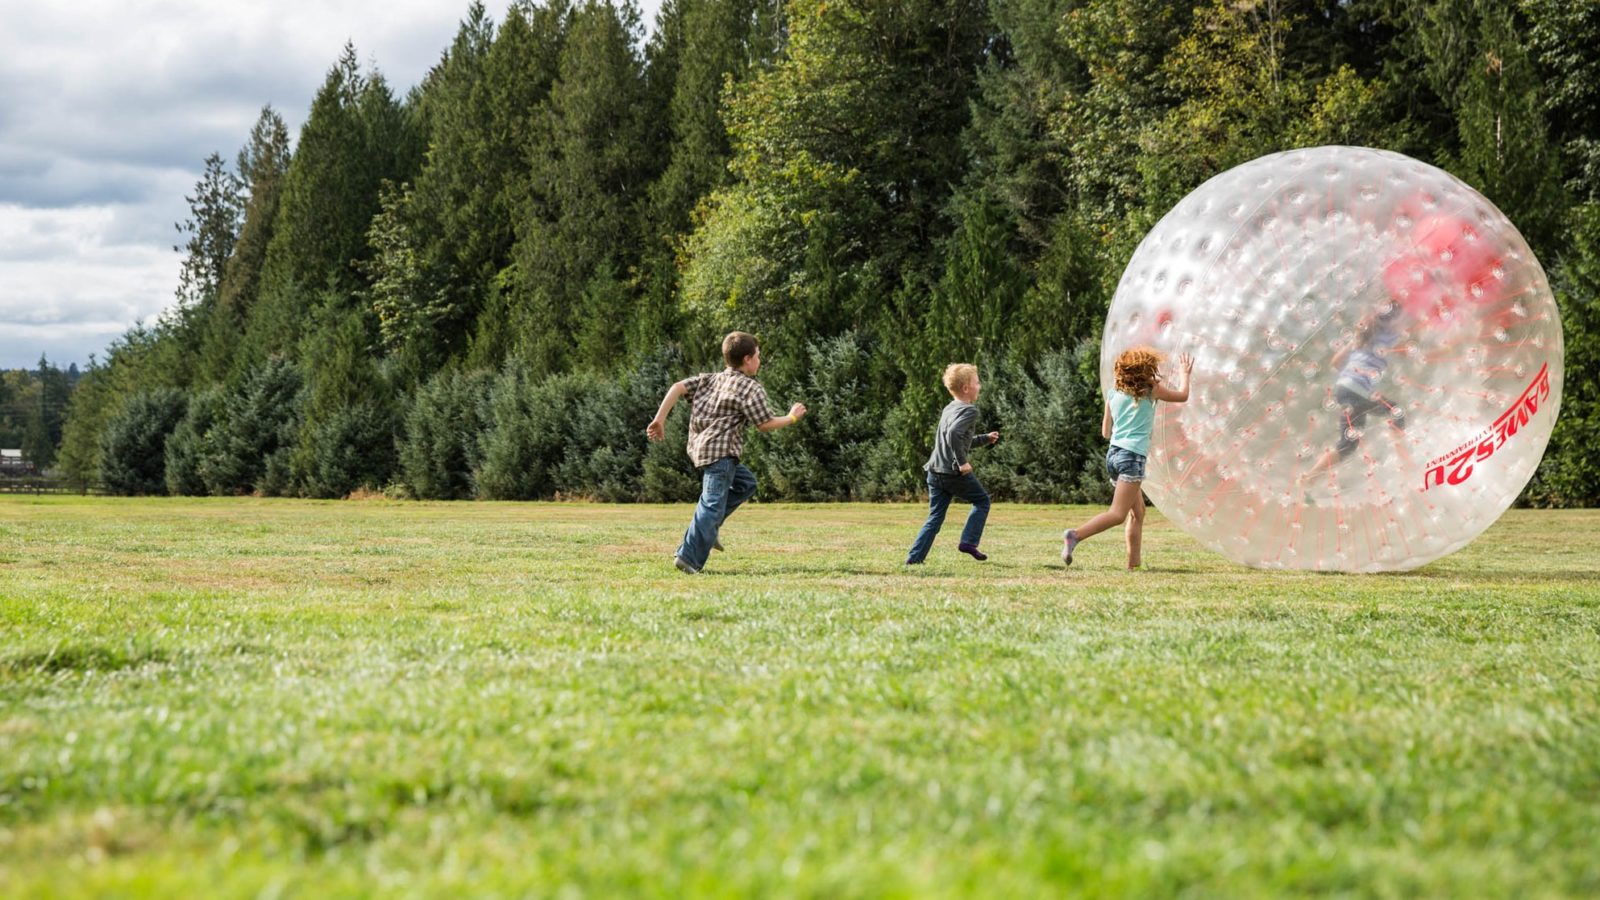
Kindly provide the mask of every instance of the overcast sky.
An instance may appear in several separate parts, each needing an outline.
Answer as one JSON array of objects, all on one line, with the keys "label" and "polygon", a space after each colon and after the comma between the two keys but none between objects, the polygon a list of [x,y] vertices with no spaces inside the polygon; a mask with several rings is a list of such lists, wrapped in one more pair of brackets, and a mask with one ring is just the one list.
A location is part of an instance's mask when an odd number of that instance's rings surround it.
[{"label": "overcast sky", "polygon": [[[398,96],[418,82],[446,49],[469,3],[416,0],[276,0],[270,4],[190,0],[91,0],[70,4],[0,0],[0,368],[32,367],[43,353],[61,367],[86,361],[139,320],[150,322],[173,301],[180,261],[174,224],[188,217],[185,195],[191,193],[207,155],[218,151],[231,166],[262,106],[270,102],[297,135],[316,91],[348,39],[366,65],[382,72]],[[644,20],[651,24],[661,0],[643,0]],[[497,22],[507,3],[486,3]]]}]

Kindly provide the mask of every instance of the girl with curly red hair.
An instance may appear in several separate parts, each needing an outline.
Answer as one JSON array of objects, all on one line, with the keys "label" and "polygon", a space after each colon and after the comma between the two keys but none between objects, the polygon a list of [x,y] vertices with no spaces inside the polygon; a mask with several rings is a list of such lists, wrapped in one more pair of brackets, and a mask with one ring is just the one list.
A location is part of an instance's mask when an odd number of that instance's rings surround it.
[{"label": "girl with curly red hair", "polygon": [[1110,441],[1106,467],[1114,485],[1114,495],[1110,509],[1063,533],[1062,560],[1069,566],[1078,543],[1119,523],[1125,523],[1129,570],[1141,566],[1142,526],[1145,510],[1142,486],[1154,418],[1155,401],[1182,403],[1188,399],[1193,360],[1187,353],[1177,357],[1179,376],[1177,388],[1167,387],[1160,373],[1161,355],[1147,346],[1124,350],[1115,363],[1115,388],[1106,404],[1102,424],[1102,435]]}]

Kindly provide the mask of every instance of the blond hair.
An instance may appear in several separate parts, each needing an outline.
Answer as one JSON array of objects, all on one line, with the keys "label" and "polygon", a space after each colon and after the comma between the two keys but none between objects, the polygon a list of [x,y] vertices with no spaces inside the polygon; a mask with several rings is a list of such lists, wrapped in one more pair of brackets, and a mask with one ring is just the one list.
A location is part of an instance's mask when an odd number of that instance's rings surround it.
[{"label": "blond hair", "polygon": [[1158,379],[1158,370],[1163,358],[1158,352],[1148,347],[1137,347],[1125,351],[1117,358],[1114,368],[1116,390],[1138,399],[1152,395]]},{"label": "blond hair", "polygon": [[975,365],[968,363],[952,363],[945,369],[942,379],[944,385],[951,394],[955,395],[963,390],[977,378],[977,369]]}]

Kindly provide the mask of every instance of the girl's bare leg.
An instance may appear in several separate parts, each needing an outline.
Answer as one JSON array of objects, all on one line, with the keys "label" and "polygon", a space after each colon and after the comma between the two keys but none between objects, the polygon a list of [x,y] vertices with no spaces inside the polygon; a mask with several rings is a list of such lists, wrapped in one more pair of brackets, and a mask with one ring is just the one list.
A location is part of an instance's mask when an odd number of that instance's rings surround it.
[{"label": "girl's bare leg", "polygon": [[1128,569],[1138,569],[1142,562],[1141,554],[1142,544],[1142,525],[1145,517],[1146,507],[1141,491],[1135,490],[1135,502],[1126,520],[1125,531],[1128,555]]},{"label": "girl's bare leg", "polygon": [[1112,504],[1108,511],[1098,514],[1073,530],[1079,542],[1124,522],[1132,511],[1136,500],[1143,507],[1140,483],[1119,480],[1116,485]]}]

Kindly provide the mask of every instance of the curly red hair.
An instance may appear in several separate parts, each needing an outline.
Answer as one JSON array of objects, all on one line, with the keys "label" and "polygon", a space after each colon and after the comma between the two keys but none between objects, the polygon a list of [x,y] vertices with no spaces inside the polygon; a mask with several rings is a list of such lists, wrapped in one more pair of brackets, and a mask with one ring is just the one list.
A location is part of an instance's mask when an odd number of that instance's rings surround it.
[{"label": "curly red hair", "polygon": [[1118,356],[1114,368],[1116,389],[1137,399],[1152,395],[1158,379],[1158,370],[1163,358],[1161,354],[1149,347],[1137,347],[1125,351]]}]

